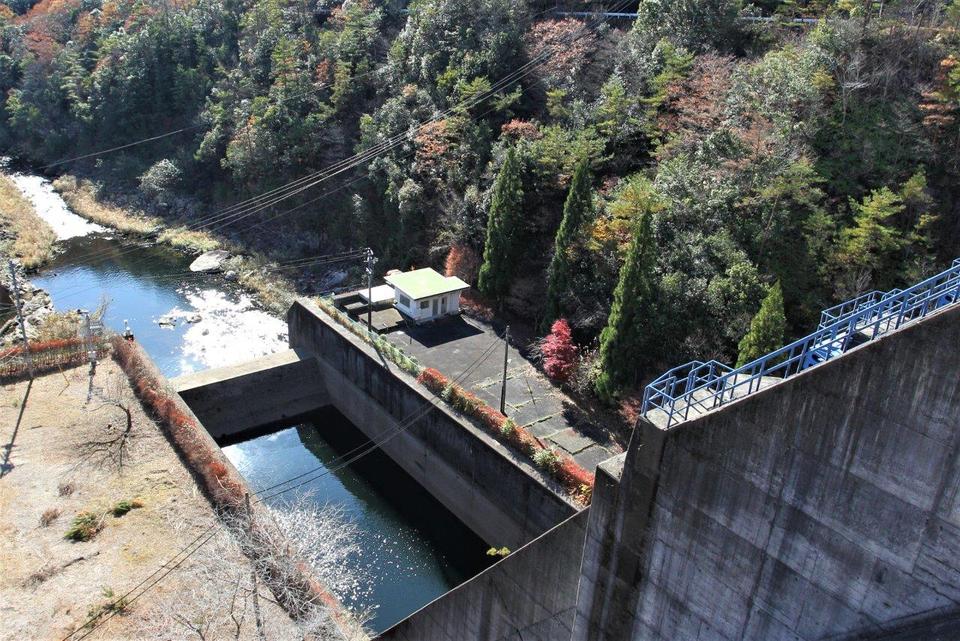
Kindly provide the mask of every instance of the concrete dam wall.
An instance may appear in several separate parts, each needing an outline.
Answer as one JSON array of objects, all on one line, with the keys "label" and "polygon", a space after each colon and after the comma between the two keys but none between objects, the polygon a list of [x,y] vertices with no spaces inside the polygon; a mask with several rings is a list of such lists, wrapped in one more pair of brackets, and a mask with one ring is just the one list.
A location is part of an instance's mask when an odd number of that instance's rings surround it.
[{"label": "concrete dam wall", "polygon": [[305,414],[331,404],[325,386],[316,384],[320,376],[319,367],[312,354],[290,350],[234,366],[206,370],[172,379],[171,384],[202,422],[211,436],[219,439]]},{"label": "concrete dam wall", "polygon": [[[537,471],[435,400],[423,387],[307,302],[298,302],[288,313],[292,351],[276,357],[272,367],[249,366],[232,372],[233,398],[248,400],[258,421],[270,414],[254,390],[271,387],[294,408],[331,403],[478,534],[494,545],[507,545],[514,553],[382,634],[380,638],[401,641],[695,641],[953,641],[960,630],[960,307],[947,308],[723,407],[667,428],[640,420],[627,452],[598,466],[592,505],[579,513]],[[201,419],[240,424],[213,392],[217,379],[183,385]]]},{"label": "concrete dam wall", "polygon": [[665,430],[643,420],[630,447],[620,483],[599,476],[588,528],[573,640],[809,641],[895,638],[892,633],[910,623],[922,622],[955,615],[960,598],[960,309],[953,307],[723,408]]}]

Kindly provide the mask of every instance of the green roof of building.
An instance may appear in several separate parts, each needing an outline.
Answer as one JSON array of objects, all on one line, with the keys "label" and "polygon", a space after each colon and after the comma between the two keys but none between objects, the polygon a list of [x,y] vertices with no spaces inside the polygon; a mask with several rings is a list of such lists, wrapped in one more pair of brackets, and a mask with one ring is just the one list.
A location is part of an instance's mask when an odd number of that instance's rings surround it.
[{"label": "green roof of building", "polygon": [[417,300],[468,289],[469,285],[457,277],[447,277],[443,276],[431,268],[424,268],[390,275],[385,277],[385,281],[411,298]]}]

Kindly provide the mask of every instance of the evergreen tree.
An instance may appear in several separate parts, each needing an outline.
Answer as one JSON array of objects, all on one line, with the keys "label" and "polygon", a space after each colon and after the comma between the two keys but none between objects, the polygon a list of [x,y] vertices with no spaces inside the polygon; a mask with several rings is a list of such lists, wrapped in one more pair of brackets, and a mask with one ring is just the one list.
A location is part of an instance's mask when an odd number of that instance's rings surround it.
[{"label": "evergreen tree", "polygon": [[508,291],[515,265],[518,240],[520,235],[521,209],[523,195],[520,163],[515,150],[510,147],[495,182],[488,217],[486,241],[478,281],[478,288],[485,296],[500,300]]},{"label": "evergreen tree", "polygon": [[569,279],[574,266],[571,254],[581,226],[590,215],[592,206],[590,177],[588,161],[584,158],[575,169],[564,207],[563,217],[555,238],[554,254],[548,269],[548,285],[546,314],[543,320],[543,328],[548,328],[554,320],[563,313],[563,298],[569,286]]},{"label": "evergreen tree", "polygon": [[600,350],[597,376],[595,386],[598,396],[607,403],[613,401],[620,389],[636,382],[642,364],[651,358],[651,343],[657,339],[654,317],[656,250],[649,213],[642,213],[620,274],[607,324],[600,337]]},{"label": "evergreen tree", "polygon": [[902,234],[895,224],[895,220],[905,209],[903,199],[888,187],[873,191],[863,199],[862,203],[852,202],[852,208],[855,213],[854,225],[843,232],[841,258],[848,269],[865,271],[872,276],[886,277],[903,244]]},{"label": "evergreen tree", "polygon": [[752,320],[749,331],[741,340],[738,346],[739,354],[737,365],[739,367],[752,361],[781,347],[783,344],[786,327],[786,321],[781,283],[777,281],[770,289],[762,302],[759,310]]}]

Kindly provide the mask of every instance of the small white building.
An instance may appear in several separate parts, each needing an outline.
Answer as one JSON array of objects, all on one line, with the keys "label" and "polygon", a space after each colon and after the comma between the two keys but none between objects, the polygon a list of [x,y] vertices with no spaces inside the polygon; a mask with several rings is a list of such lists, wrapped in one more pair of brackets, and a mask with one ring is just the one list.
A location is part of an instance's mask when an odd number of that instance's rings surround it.
[{"label": "small white building", "polygon": [[468,289],[469,285],[457,277],[445,277],[429,267],[406,272],[393,273],[386,276],[385,281],[394,288],[394,305],[403,314],[418,323],[429,321],[445,316],[460,314],[460,295],[462,291]]}]

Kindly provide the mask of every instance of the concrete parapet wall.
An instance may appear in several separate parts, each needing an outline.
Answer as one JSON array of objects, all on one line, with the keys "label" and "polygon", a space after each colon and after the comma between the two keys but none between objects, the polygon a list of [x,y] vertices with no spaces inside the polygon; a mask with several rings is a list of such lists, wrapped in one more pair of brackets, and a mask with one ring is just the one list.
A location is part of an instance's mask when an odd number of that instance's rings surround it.
[{"label": "concrete parapet wall", "polygon": [[314,411],[331,403],[325,387],[321,380],[318,364],[311,354],[304,355],[292,349],[234,366],[212,369],[179,377],[170,382],[215,439],[232,435]]},{"label": "concrete parapet wall", "polygon": [[587,519],[587,510],[583,510],[465,583],[431,603],[377,637],[377,641],[496,641],[521,638],[525,641],[552,641],[569,639],[575,611],[581,556]]},{"label": "concrete parapet wall", "polygon": [[445,406],[415,380],[378,354],[373,348],[332,321],[309,301],[297,301],[287,313],[291,348],[316,355],[320,378],[330,402],[368,437],[381,443],[384,451],[478,535],[492,545],[517,549],[574,514],[577,509],[553,480],[546,477],[528,463]]},{"label": "concrete parapet wall", "polygon": [[641,437],[629,450],[620,484],[598,480],[587,539],[573,640],[812,641],[816,639],[883,638],[894,627],[958,610],[960,593],[960,308],[944,311],[712,413],[663,431],[643,420]]}]

